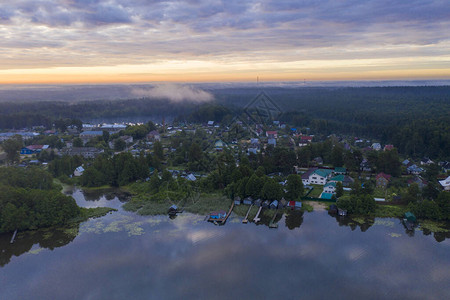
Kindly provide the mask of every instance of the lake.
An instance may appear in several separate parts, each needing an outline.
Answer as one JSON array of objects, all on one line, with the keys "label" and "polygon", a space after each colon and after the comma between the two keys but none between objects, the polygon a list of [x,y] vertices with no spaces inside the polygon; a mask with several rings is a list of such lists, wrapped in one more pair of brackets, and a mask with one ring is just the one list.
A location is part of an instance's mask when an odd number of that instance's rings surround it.
[{"label": "lake", "polygon": [[242,224],[242,217],[232,215],[224,226],[218,226],[204,221],[205,216],[183,213],[171,220],[167,216],[145,217],[121,209],[124,200],[115,196],[114,192],[101,191],[85,193],[75,188],[72,193],[78,204],[85,207],[107,206],[120,209],[101,218],[93,219],[71,228],[56,228],[19,234],[13,245],[9,244],[12,234],[0,235],[0,299],[242,299],[450,299],[450,240],[439,234],[425,234],[421,231],[407,232],[398,219],[382,218],[373,220],[372,224],[333,217],[323,210],[306,213],[295,212],[281,218],[277,230],[264,225]]}]

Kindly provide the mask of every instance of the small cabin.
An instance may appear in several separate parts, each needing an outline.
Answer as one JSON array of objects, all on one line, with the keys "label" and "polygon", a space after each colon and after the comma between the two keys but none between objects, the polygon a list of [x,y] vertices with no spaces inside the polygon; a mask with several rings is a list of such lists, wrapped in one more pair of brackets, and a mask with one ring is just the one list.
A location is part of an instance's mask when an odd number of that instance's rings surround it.
[{"label": "small cabin", "polygon": [[222,219],[226,217],[226,212],[224,211],[219,211],[215,212],[211,212],[210,215],[210,219],[214,220],[218,220]]},{"label": "small cabin", "polygon": [[416,218],[414,214],[411,212],[407,212],[404,214],[404,218],[408,221],[413,223],[416,222]]},{"label": "small cabin", "polygon": [[259,207],[262,206],[262,200],[260,199],[258,199],[254,201],[254,205]]},{"label": "small cabin", "polygon": [[240,205],[241,203],[241,198],[238,196],[234,198],[234,204],[236,205]]},{"label": "small cabin", "polygon": [[342,209],[338,208],[338,215],[341,216],[346,216],[347,214],[347,210]]},{"label": "small cabin", "polygon": [[175,205],[171,205],[173,206],[169,207],[168,212],[168,214],[173,215],[177,213],[178,211],[178,207]]},{"label": "small cabin", "polygon": [[276,200],[274,200],[274,202],[273,200],[271,204],[270,202],[270,209],[277,209],[278,207],[278,203],[280,203]]},{"label": "small cabin", "polygon": [[248,198],[244,198],[243,203],[243,204],[248,205],[252,205],[253,203],[253,199],[250,197],[246,197]]},{"label": "small cabin", "polygon": [[268,208],[270,204],[270,201],[268,200],[264,200],[266,201],[262,202],[262,207],[264,208]]},{"label": "small cabin", "polygon": [[302,207],[302,203],[299,201],[289,201],[287,205],[289,207],[292,209],[300,209]]}]

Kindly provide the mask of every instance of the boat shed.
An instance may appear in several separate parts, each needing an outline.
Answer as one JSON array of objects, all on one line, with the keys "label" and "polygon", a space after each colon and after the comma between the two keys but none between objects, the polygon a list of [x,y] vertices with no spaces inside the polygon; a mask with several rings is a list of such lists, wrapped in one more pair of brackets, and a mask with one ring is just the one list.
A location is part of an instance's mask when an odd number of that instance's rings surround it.
[{"label": "boat shed", "polygon": [[274,200],[270,205],[270,209],[277,209],[278,207],[278,203],[280,203],[276,200]]},{"label": "boat shed", "polygon": [[347,210],[345,210],[338,208],[338,212],[339,216],[346,216],[347,214]]},{"label": "boat shed", "polygon": [[250,197],[246,197],[248,198],[244,198],[243,203],[243,204],[248,205],[252,205],[253,203],[253,199]]},{"label": "boat shed", "polygon": [[404,215],[405,219],[406,219],[410,222],[416,222],[416,218],[414,214],[411,212],[406,212]]}]

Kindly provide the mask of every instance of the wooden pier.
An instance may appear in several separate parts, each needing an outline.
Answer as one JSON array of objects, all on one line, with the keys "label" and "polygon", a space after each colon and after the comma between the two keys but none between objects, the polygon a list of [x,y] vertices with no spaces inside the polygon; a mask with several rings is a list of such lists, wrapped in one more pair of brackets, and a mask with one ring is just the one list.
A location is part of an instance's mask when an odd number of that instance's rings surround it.
[{"label": "wooden pier", "polygon": [[233,209],[235,204],[234,201],[233,201],[229,211],[228,212],[225,218],[222,222],[222,225],[223,223],[224,225],[227,220]]},{"label": "wooden pier", "polygon": [[243,223],[245,224],[248,223],[248,216],[253,206],[253,203],[248,210],[245,217],[242,222]]},{"label": "wooden pier", "polygon": [[14,241],[18,230],[16,229],[14,232],[12,237],[10,241],[11,245]]},{"label": "wooden pier", "polygon": [[259,216],[262,210],[262,206],[261,206],[258,211],[257,214],[253,220],[255,223],[259,222],[260,220]]},{"label": "wooden pier", "polygon": [[275,212],[275,213],[272,219],[269,224],[269,228],[278,228],[278,223],[274,223],[275,220],[278,212],[278,208]]},{"label": "wooden pier", "polygon": [[225,216],[226,217],[215,219],[216,218],[211,218],[211,215],[209,216],[208,221],[213,222],[215,224],[221,224],[221,225],[225,224],[225,223],[230,215],[234,207],[234,202],[232,202],[232,204],[228,212]]}]

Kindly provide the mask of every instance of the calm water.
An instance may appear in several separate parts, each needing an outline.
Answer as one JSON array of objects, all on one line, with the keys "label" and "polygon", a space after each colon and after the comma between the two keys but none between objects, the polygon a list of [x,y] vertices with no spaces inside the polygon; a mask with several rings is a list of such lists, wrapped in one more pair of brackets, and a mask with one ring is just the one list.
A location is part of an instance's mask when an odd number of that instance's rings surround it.
[{"label": "calm water", "polygon": [[0,236],[0,299],[269,299],[322,299],[330,297],[334,299],[450,299],[450,240],[440,235],[426,235],[419,231],[409,235],[397,219],[375,219],[373,226],[338,220],[323,211],[302,214],[298,213],[279,219],[279,229],[269,229],[266,225],[242,224],[241,217],[231,217],[224,227],[205,222],[203,216],[184,213],[172,220],[165,216],[143,217],[120,210],[122,202],[110,192],[106,195],[84,194],[78,189],[72,193],[78,204],[86,207],[105,206],[119,208],[119,211],[98,219],[91,220],[72,228],[47,230],[19,235],[15,243],[10,245],[11,234]]}]

